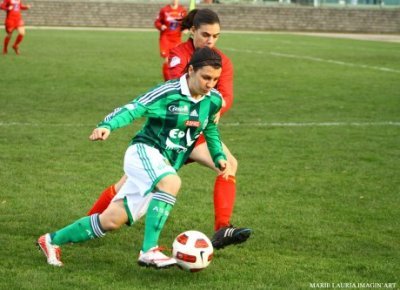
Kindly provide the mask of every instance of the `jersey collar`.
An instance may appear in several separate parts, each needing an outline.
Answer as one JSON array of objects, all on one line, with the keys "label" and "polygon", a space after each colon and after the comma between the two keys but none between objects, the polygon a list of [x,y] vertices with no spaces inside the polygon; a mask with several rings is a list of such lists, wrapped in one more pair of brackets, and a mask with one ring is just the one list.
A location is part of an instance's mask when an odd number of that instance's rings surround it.
[{"label": "jersey collar", "polygon": [[191,96],[190,91],[188,85],[187,79],[186,78],[187,74],[184,74],[184,75],[180,77],[180,81],[181,91],[182,94],[187,96],[189,100],[195,103],[197,103],[201,101],[205,98],[206,95],[208,96],[212,93],[210,92],[209,92],[205,95],[204,95],[199,99],[195,99]]}]

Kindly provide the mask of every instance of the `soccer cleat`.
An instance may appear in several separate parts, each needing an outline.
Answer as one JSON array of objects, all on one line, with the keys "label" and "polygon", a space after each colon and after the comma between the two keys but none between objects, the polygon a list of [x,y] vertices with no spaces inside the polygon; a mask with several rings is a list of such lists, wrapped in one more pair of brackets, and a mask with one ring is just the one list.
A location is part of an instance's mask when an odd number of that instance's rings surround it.
[{"label": "soccer cleat", "polygon": [[250,237],[252,230],[248,228],[237,228],[230,225],[231,226],[220,228],[222,229],[217,230],[211,240],[212,244],[215,249],[221,249],[228,245],[235,244],[243,243],[244,242]]},{"label": "soccer cleat", "polygon": [[19,55],[20,54],[18,46],[14,46],[12,47],[16,54]]},{"label": "soccer cleat", "polygon": [[61,249],[57,246],[51,244],[51,239],[50,234],[46,233],[48,234],[43,235],[38,239],[37,244],[47,258],[47,263],[51,265],[60,267],[64,265],[63,264],[60,259],[61,259]]},{"label": "soccer cleat", "polygon": [[161,269],[168,268],[177,264],[176,260],[165,255],[161,252],[162,249],[158,247],[154,247],[152,248],[146,252],[140,251],[140,254],[138,260],[138,264],[141,266],[149,267],[153,267],[157,269]]}]

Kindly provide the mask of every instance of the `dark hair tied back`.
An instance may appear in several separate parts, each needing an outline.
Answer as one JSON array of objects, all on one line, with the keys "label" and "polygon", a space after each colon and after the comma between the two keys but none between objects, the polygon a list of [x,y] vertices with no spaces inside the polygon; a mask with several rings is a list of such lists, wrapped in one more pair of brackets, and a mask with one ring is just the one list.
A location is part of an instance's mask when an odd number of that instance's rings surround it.
[{"label": "dark hair tied back", "polygon": [[206,66],[211,66],[217,69],[222,67],[222,60],[220,55],[214,50],[208,47],[202,47],[204,48],[199,48],[195,50],[188,65],[189,66],[191,65],[195,71],[200,68]]},{"label": "dark hair tied back", "polygon": [[203,9],[195,9],[191,10],[185,18],[183,18],[181,25],[181,29],[183,30],[192,28],[194,25],[195,29],[198,29],[201,25],[208,24],[220,24],[220,21],[218,15],[213,11],[207,8]]}]

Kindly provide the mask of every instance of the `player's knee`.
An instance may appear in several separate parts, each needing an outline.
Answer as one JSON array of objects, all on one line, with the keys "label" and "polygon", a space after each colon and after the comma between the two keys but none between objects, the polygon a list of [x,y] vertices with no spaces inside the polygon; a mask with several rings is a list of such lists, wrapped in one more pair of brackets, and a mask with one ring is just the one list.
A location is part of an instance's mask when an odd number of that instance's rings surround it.
[{"label": "player's knee", "polygon": [[181,180],[179,176],[174,174],[172,174],[165,176],[157,185],[157,189],[175,196],[177,195],[180,189],[181,185]]},{"label": "player's knee", "polygon": [[238,166],[238,162],[236,158],[233,155],[229,155],[227,160],[229,164],[233,175],[235,175],[237,171]]}]

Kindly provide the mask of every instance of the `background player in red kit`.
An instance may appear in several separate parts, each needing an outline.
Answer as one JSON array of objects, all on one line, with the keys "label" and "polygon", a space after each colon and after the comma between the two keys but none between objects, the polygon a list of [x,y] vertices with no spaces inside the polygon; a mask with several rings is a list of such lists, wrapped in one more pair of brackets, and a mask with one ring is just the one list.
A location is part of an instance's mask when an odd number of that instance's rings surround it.
[{"label": "background player in red kit", "polygon": [[[218,82],[216,86],[221,93],[225,103],[221,110],[221,114],[227,111],[231,106],[233,102],[233,66],[229,58],[220,51],[214,48],[220,33],[220,22],[217,14],[209,9],[201,9],[199,10],[193,10],[182,20],[182,29],[189,29],[192,37],[188,40],[174,48],[170,50],[169,64],[169,77],[174,78],[178,78],[184,73],[192,55],[196,48],[201,48],[207,46],[214,49],[221,56],[222,62],[222,71]],[[219,170],[213,164],[206,144],[204,138],[200,136],[192,152],[188,158],[217,172],[217,176],[214,187],[214,204],[215,222],[214,227],[215,233],[211,240],[214,248],[219,249],[229,245],[245,242],[251,234],[251,229],[233,227],[230,222],[234,206],[236,194],[236,173],[238,165],[237,161],[225,144],[223,144],[223,150],[226,155],[231,168],[228,179],[222,177]],[[111,200],[119,190],[126,180],[126,175],[115,184],[105,189],[91,209],[88,214],[101,213],[107,207]]]},{"label": "background player in red kit", "polygon": [[1,9],[6,11],[7,15],[5,21],[5,27],[7,35],[5,36],[4,41],[3,50],[3,54],[7,54],[8,50],[8,45],[12,35],[13,31],[17,29],[18,31],[18,35],[13,45],[13,48],[16,54],[19,54],[19,45],[22,41],[25,35],[25,31],[24,22],[21,15],[21,10],[25,10],[29,9],[32,5],[23,5],[20,0],[4,0],[1,5]]},{"label": "background player in red kit", "polygon": [[185,8],[179,4],[179,0],[173,0],[170,4],[165,6],[161,9],[157,18],[154,23],[155,26],[160,32],[159,44],[161,57],[164,58],[164,62],[162,68],[163,75],[165,80],[171,79],[168,76],[168,65],[167,63],[170,49],[180,44],[181,42],[182,31],[181,30],[181,23],[182,19],[186,16],[187,12]]}]

